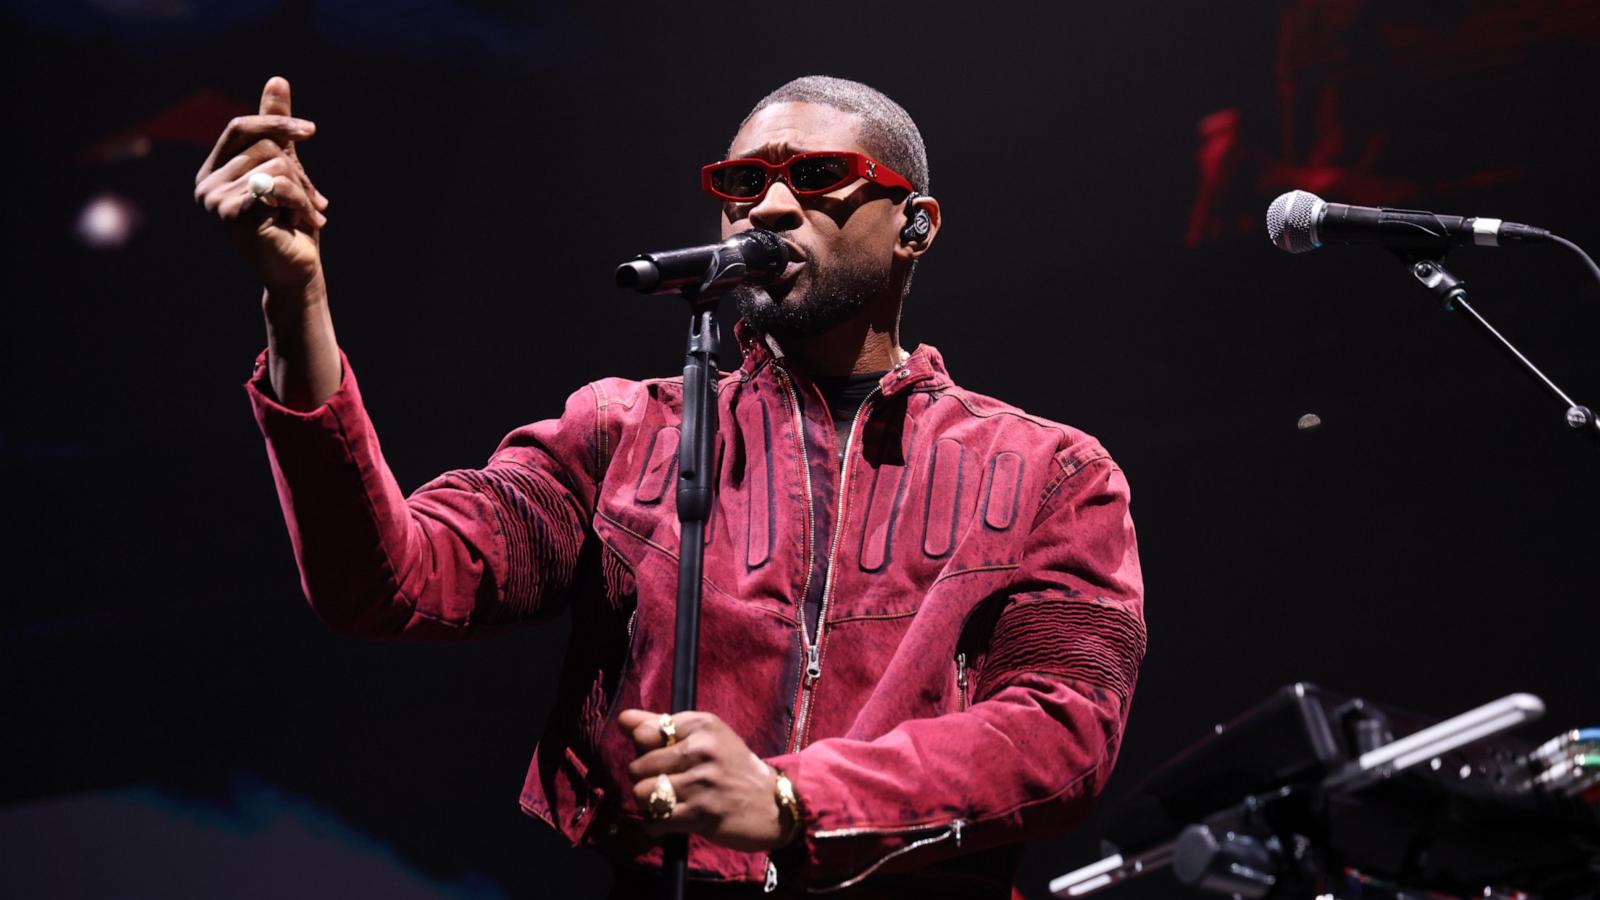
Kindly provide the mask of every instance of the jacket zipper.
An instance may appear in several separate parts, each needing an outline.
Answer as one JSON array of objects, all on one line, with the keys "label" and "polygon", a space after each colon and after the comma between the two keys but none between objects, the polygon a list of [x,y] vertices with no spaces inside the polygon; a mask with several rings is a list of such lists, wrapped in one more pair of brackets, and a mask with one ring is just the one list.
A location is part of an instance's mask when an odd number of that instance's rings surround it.
[{"label": "jacket zipper", "polygon": [[808,739],[812,696],[816,682],[821,677],[821,651],[831,596],[835,562],[847,514],[849,464],[858,426],[881,388],[875,387],[863,400],[851,422],[841,458],[837,501],[835,505],[835,526],[828,554],[824,576],[824,590],[817,625],[817,635],[807,646],[807,662],[801,702],[797,718],[797,738],[793,751],[804,747]]},{"label": "jacket zipper", "polygon": [[887,834],[926,831],[940,829],[938,833],[911,842],[885,855],[844,881],[830,886],[808,889],[814,893],[826,893],[844,889],[856,885],[889,862],[905,854],[924,847],[952,839],[956,847],[960,847],[964,830],[968,824],[965,819],[958,818],[941,825],[931,825],[907,828],[849,828],[821,831],[813,835],[817,839],[848,837],[869,834]]},{"label": "jacket zipper", "polygon": [[[807,564],[800,594],[799,618],[802,640],[803,664],[808,675],[810,671],[810,643],[804,608],[805,599],[808,595],[815,561],[814,531],[815,521],[809,463],[806,448],[804,425],[797,394],[790,378],[783,366],[775,366],[775,371],[780,375],[789,399],[794,421],[795,436],[799,448],[800,466],[806,503],[807,521],[805,540],[807,551]],[[796,727],[792,731],[789,750],[795,750],[798,732],[798,724],[804,712],[803,704],[808,700],[809,691],[802,686],[800,697],[797,701]]]},{"label": "jacket zipper", "polygon": [[957,654],[956,660],[957,668],[957,679],[959,702],[959,709],[964,711],[968,706],[968,676],[965,651]]},{"label": "jacket zipper", "polygon": [[[963,819],[957,818],[943,825],[932,825],[907,828],[846,828],[817,832],[816,838],[848,837],[869,834],[886,834],[921,831],[942,828],[941,833],[916,840],[885,855],[843,882],[831,886],[810,889],[815,893],[826,893],[850,887],[865,879],[882,866],[905,853],[933,844],[952,839],[958,848],[961,843],[963,831],[968,823]],[[765,860],[765,878],[763,888],[764,893],[773,893],[778,885],[778,872],[769,854]]]},{"label": "jacket zipper", "polygon": [[[810,704],[815,683],[821,676],[821,645],[830,601],[834,564],[845,519],[849,460],[859,422],[882,387],[876,387],[864,399],[853,418],[841,458],[839,492],[835,512],[835,525],[826,565],[824,591],[815,641],[810,636],[803,607],[799,614],[804,654],[805,671],[790,749],[793,753],[801,748],[809,731]],[[808,563],[801,595],[803,604],[808,592],[815,559],[812,538],[815,526],[809,463],[805,448],[804,426],[797,395],[790,379],[781,366],[777,366],[790,400],[799,447],[807,509],[807,531]],[[841,889],[855,884],[889,861],[906,852],[953,837],[958,847],[965,821],[957,819],[946,825],[943,834],[916,841],[894,851],[843,883],[820,890],[824,892]],[[769,854],[765,861],[764,893],[772,893],[778,886],[778,872]],[[832,837],[871,832],[875,829],[846,829],[819,833],[818,837]]]}]

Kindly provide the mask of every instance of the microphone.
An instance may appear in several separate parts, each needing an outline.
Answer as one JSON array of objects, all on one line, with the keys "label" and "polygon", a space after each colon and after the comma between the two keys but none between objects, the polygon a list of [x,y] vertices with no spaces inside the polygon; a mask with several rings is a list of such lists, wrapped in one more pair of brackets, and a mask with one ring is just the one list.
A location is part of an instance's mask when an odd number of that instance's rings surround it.
[{"label": "microphone", "polygon": [[788,247],[772,231],[752,229],[740,233],[720,243],[647,253],[618,267],[615,274],[617,286],[649,294],[667,293],[685,289],[704,295],[730,288],[742,283],[766,284],[783,274],[789,260]]},{"label": "microphone", "polygon": [[1442,252],[1456,245],[1500,246],[1501,242],[1537,241],[1549,238],[1548,230],[1489,217],[1459,217],[1423,211],[1329,203],[1309,192],[1297,190],[1282,194],[1268,207],[1266,219],[1269,238],[1276,246],[1291,253],[1303,253],[1328,243],[1349,244],[1376,244],[1391,247],[1436,250]]}]

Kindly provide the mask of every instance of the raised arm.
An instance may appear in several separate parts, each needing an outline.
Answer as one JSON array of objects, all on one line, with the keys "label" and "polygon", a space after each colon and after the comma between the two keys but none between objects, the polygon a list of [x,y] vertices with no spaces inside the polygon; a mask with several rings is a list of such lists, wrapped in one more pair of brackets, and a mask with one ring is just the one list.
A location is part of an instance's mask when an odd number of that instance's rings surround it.
[{"label": "raised arm", "polygon": [[195,201],[223,222],[231,242],[264,283],[262,303],[267,332],[267,364],[273,396],[290,409],[307,410],[320,406],[339,386],[341,368],[320,253],[320,232],[327,222],[328,201],[312,183],[296,152],[295,143],[315,134],[315,123],[291,116],[290,85],[285,78],[271,77],[263,88],[258,115],[239,117],[230,122],[195,177]]},{"label": "raised arm", "polygon": [[315,124],[291,115],[289,82],[276,76],[264,86],[258,114],[233,119],[196,175],[195,200],[224,224],[227,236],[262,281],[268,348],[246,388],[263,432],[306,595],[321,617],[340,631],[363,635],[450,639],[478,634],[556,611],[567,598],[584,541],[597,478],[594,445],[596,405],[588,388],[572,396],[562,416],[523,428],[506,439],[485,468],[447,473],[406,498],[387,467],[353,373],[339,351],[331,319],[319,243],[328,201],[312,184],[294,146],[314,134]]}]

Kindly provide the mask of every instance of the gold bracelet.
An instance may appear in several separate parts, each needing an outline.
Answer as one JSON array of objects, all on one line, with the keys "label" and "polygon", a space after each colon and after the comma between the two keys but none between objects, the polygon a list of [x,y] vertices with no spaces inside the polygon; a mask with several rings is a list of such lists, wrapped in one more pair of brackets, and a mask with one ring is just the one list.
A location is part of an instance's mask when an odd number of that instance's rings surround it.
[{"label": "gold bracelet", "polygon": [[789,821],[785,827],[782,837],[782,845],[787,846],[801,829],[802,823],[801,807],[791,779],[781,770],[768,765],[775,777],[774,800],[781,814],[787,814]]}]

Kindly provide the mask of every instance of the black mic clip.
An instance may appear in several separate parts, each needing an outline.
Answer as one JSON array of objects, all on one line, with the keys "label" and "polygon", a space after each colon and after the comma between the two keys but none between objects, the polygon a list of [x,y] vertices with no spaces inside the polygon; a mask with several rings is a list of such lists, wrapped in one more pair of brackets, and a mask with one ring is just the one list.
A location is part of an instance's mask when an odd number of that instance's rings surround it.
[{"label": "black mic clip", "polygon": [[1396,249],[1396,254],[1408,267],[1413,277],[1438,298],[1445,312],[1456,311],[1455,303],[1465,297],[1466,283],[1451,273],[1442,263],[1443,252],[1422,256]]}]

